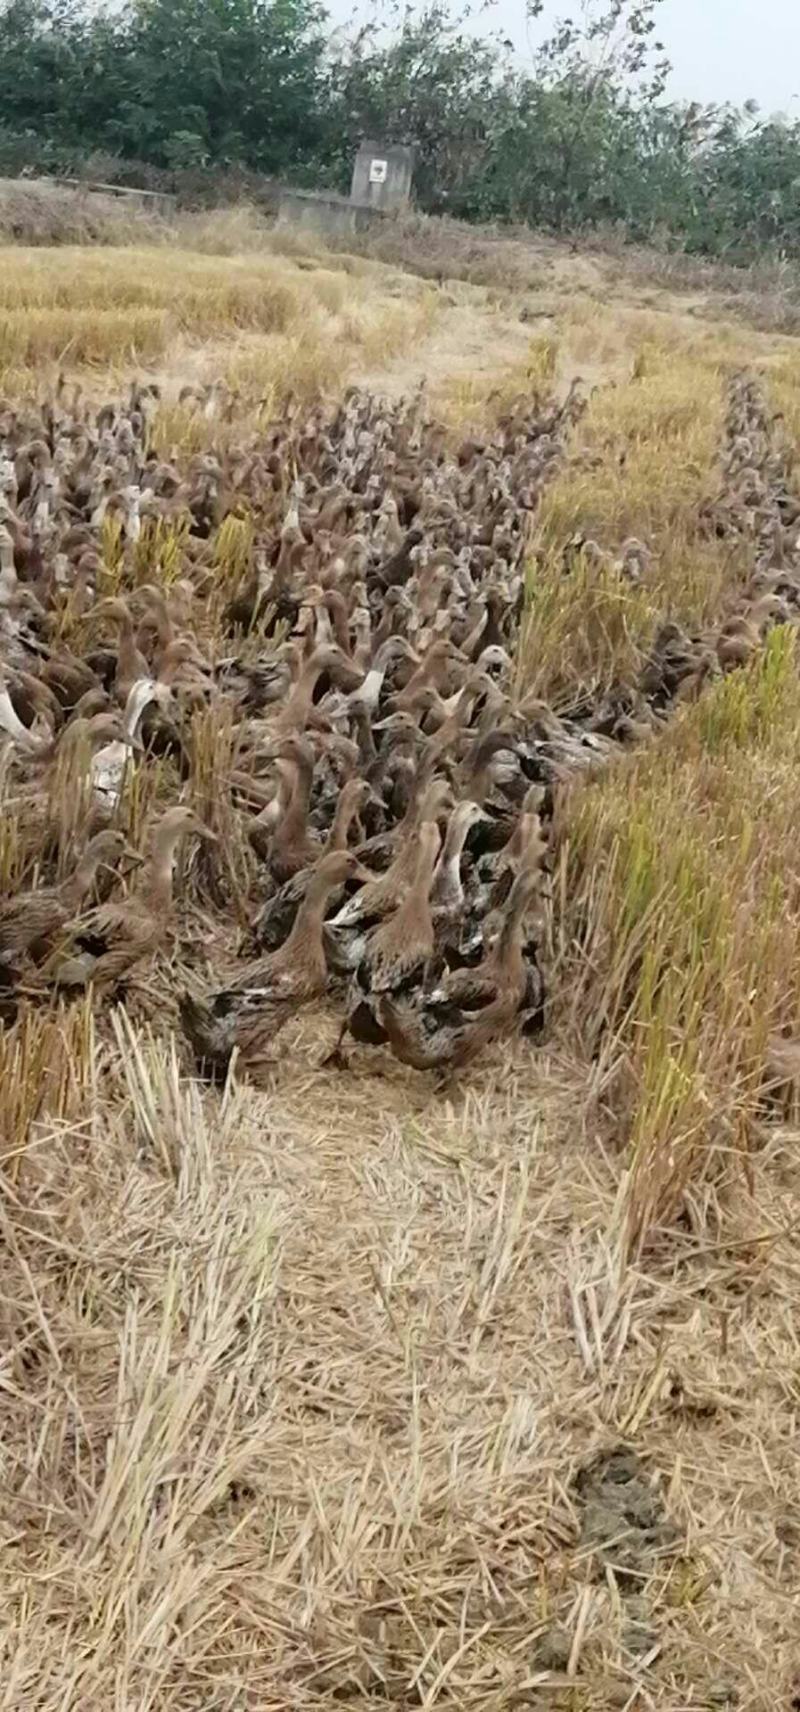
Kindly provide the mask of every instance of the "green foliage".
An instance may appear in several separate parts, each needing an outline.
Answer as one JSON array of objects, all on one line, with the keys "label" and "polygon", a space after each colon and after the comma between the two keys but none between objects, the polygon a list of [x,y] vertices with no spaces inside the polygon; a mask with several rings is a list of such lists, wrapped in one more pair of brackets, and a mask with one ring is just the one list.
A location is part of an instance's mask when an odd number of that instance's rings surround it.
[{"label": "green foliage", "polygon": [[[354,149],[365,134],[417,145],[416,195],[423,208],[473,219],[520,221],[559,232],[616,225],[628,236],[745,262],[765,248],[800,255],[800,124],[762,118],[752,103],[742,110],[670,103],[664,95],[668,67],[655,27],[660,0],[588,0],[545,41],[531,70],[521,71],[503,41],[478,39],[437,0],[398,13],[394,31],[364,29],[345,43],[341,30],[330,34],[325,13],[315,0],[118,0],[103,12],[90,0],[0,0],[0,172],[78,170],[94,156],[125,181],[134,173],[251,172],[346,188]],[[538,17],[542,0],[529,0],[529,14]]]}]

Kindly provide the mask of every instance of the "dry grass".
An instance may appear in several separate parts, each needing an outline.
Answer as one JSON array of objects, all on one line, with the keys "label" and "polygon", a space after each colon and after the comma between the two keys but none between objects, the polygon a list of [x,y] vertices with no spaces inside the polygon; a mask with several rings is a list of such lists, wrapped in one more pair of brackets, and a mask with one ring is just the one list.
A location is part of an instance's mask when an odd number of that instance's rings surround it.
[{"label": "dry grass", "polygon": [[[171,1030],[170,971],[162,960],[131,991],[128,1011],[30,1013],[0,1036],[1,1604],[0,1707],[33,1712],[435,1708],[788,1712],[798,1691],[796,1611],[800,1511],[794,1487],[799,1342],[794,1231],[800,1216],[796,1131],[763,1122],[758,1083],[766,1031],[798,1020],[798,916],[793,852],[800,701],[792,636],[775,631],[763,659],[720,684],[654,742],[568,801],[554,917],[557,986],[550,1048],[517,1047],[477,1070],[452,1105],[392,1063],[358,1060],[345,1078],[320,1069],[336,1020],[322,1009],[285,1034],[268,1090],[206,1091],[185,1075]],[[599,390],[539,514],[524,674],[541,694],[610,683],[634,670],[661,615],[711,622],[737,595],[745,565],[697,532],[698,505],[715,487],[724,384],[737,360],[761,367],[793,430],[800,422],[793,347],[740,331],[706,329],[629,305],[554,300],[554,325],[532,335],[517,368],[445,385],[440,372],[470,313],[487,348],[502,319],[483,295],[457,299],[317,258],[238,253],[233,267],[198,251],[182,259],[163,244],[132,270],[128,250],[86,256],[82,304],[77,256],[9,254],[0,292],[23,345],[21,385],[36,384],[42,316],[156,315],[182,342],[169,368],[156,442],[177,455],[256,436],[261,412],[391,361],[409,340],[408,382],[432,372],[453,428],[483,422],[523,384],[565,384],[578,367]],[[248,877],[228,829],[235,734],[195,714],[187,791],[223,838],[191,871],[191,898],[224,895],[235,920]],[[110,526],[103,543],[109,591],[180,574],[180,525],[147,533],[132,556]],[[612,553],[633,533],[657,555],[641,589],[581,567],[564,577],[563,544],[580,528]],[[175,401],[177,378],[198,379],[195,357],[240,390],[231,423]],[[125,809],[133,843],[177,782],[152,764],[132,769]],[[227,519],[210,549],[226,597],[242,582],[253,528],[245,516]],[[7,887],[29,876],[24,822],[7,793],[0,822],[0,876]],[[81,350],[80,363],[128,363],[125,339],[108,352]],[[621,1486],[601,1460],[621,1445],[630,1457]],[[189,957],[204,950],[194,904],[185,922]]]},{"label": "dry grass", "polygon": [[1,179],[0,184],[0,243],[50,246],[66,244],[87,245],[158,241],[168,230],[168,221],[134,199],[90,194],[45,181]]},{"label": "dry grass", "polygon": [[[577,314],[574,306],[566,312],[563,348],[580,369],[588,352],[602,350],[611,385],[599,375],[573,451],[561,474],[545,491],[537,517],[535,570],[531,572],[526,640],[521,650],[521,679],[532,692],[557,696],[578,686],[601,688],[631,677],[641,663],[658,624],[668,617],[701,629],[730,606],[752,566],[752,556],[731,541],[709,539],[701,524],[701,504],[718,493],[720,478],[716,465],[726,384],[734,371],[750,358],[769,376],[770,395],[785,409],[790,429],[800,420],[794,379],[796,359],[790,343],[735,334],[731,329],[702,331],[673,319],[614,309]],[[577,535],[589,538],[614,559],[628,538],[641,539],[654,557],[642,586],[634,586],[612,569],[599,571],[579,558],[574,572],[565,576],[563,546]]]},{"label": "dry grass", "polygon": [[[93,368],[121,372],[143,366],[162,378],[165,364],[168,395],[191,375],[193,349],[201,358],[198,379],[223,378],[244,394],[236,430],[248,408],[272,411],[289,390],[311,397],[343,381],[354,366],[387,359],[394,350],[411,346],[432,327],[438,308],[436,294],[410,280],[393,296],[376,296],[370,274],[354,279],[330,265],[308,268],[284,257],[251,253],[226,257],[164,247],[143,249],[132,245],[124,248],[14,249],[8,252],[0,292],[0,387],[12,394],[41,383],[42,376],[64,368],[90,381]],[[207,430],[195,425],[196,450],[220,429],[216,421]],[[209,345],[216,351],[216,376],[209,363]],[[192,413],[185,411],[175,419],[178,429]]]},{"label": "dry grass", "polygon": [[564,894],[569,898],[565,929],[572,1015],[595,1055],[598,1086],[630,1138],[631,1175],[627,1211],[629,1241],[640,1242],[657,1220],[674,1216],[690,1183],[700,1182],[719,1166],[719,1155],[738,1155],[743,1172],[765,1107],[763,1089],[766,1044],[771,1033],[800,1025],[800,922],[792,852],[795,834],[792,780],[796,772],[800,698],[793,631],[781,627],[772,633],[762,659],[724,679],[679,720],[657,747],[620,768],[575,804],[565,854]]},{"label": "dry grass", "polygon": [[[466,1705],[498,1711],[516,1703],[574,1708],[727,1704],[787,1705],[794,1666],[793,1564],[799,1517],[780,1485],[793,1439],[798,1341],[788,1301],[768,1302],[789,1257],[779,1235],[798,1203],[777,1193],[778,1148],[756,1166],[757,1204],[739,1189],[736,1217],[710,1258],[695,1237],[671,1237],[668,1273],[617,1272],[609,1239],[615,1223],[615,1175],[553,1094],[546,1064],[535,1077],[524,1054],[474,1087],[460,1111],[431,1102],[403,1074],[338,1083],[301,1065],[319,1046],[312,1024],[268,1097],[231,1089],[219,1106],[182,1081],[172,1050],[119,1015],[81,1119],[41,1126],[5,1199],[2,1283],[9,1351],[4,1368],[6,1537],[2,1563],[7,1705],[43,1708],[126,1703],[144,1707]],[[586,1498],[575,1478],[583,1465],[621,1441],[634,1446],[632,1512],[621,1534],[611,1491]],[[743,1374],[758,1379],[758,1405],[748,1397]],[[758,1290],[745,1313],[742,1288]]]}]

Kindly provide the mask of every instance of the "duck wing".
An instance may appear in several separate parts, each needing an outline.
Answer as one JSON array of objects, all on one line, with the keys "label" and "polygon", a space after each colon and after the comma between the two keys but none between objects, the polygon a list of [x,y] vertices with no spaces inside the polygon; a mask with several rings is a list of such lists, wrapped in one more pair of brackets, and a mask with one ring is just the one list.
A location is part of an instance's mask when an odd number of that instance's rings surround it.
[{"label": "duck wing", "polygon": [[378,1017],[393,1055],[401,1062],[421,1071],[441,1068],[451,1063],[465,1033],[464,1027],[437,1028],[431,1033],[427,1032],[420,1012],[407,1005],[398,1004],[393,996],[383,995],[378,1000]]},{"label": "duck wing", "polygon": [[121,980],[138,961],[157,945],[160,931],[159,921],[148,911],[140,911],[131,906],[112,902],[97,907],[76,920],[69,930],[69,943],[66,956],[62,946],[52,970],[57,985],[78,987],[87,985],[91,982],[113,984]]},{"label": "duck wing", "polygon": [[439,1010],[446,1014],[455,1006],[462,1012],[475,1012],[490,1006],[497,997],[497,986],[494,977],[482,967],[464,968],[449,972],[439,987],[433,990],[428,996],[427,1002],[433,1010]]},{"label": "duck wing", "polygon": [[427,935],[416,936],[395,931],[396,921],[395,917],[388,925],[388,931],[379,928],[368,945],[357,978],[362,989],[366,988],[372,993],[407,993],[419,988],[424,984],[434,946]]},{"label": "duck wing", "polygon": [[472,1019],[464,1019],[456,1026],[440,1027],[428,1033],[418,1012],[397,1005],[391,997],[383,996],[378,1001],[378,1013],[394,1055],[402,1062],[420,1070],[455,1070],[463,1066],[512,1025],[517,1008],[505,996],[501,996]]},{"label": "duck wing", "polygon": [[260,964],[256,963],[247,968],[223,990],[212,996],[214,1005],[231,1007],[240,1015],[273,1005],[280,1006],[293,1002],[300,1003],[313,994],[314,984],[306,980],[303,971],[287,966],[271,968],[269,958]]},{"label": "duck wing", "polygon": [[244,1059],[260,1056],[292,1014],[303,1003],[303,996],[286,973],[269,982],[246,984],[246,977],[228,988],[202,999],[184,993],[180,1002],[181,1023],[198,1062],[215,1072],[225,1073],[235,1048]]},{"label": "duck wing", "polygon": [[33,895],[11,899],[0,907],[0,957],[6,958],[27,952],[39,942],[46,941],[62,930],[69,918],[68,913],[63,904],[56,896]]},{"label": "duck wing", "polygon": [[309,878],[309,870],[304,869],[283,884],[273,896],[268,899],[256,918],[253,928],[253,936],[257,945],[266,952],[274,952],[280,948],[291,933],[299,907],[305,895]]},{"label": "duck wing", "polygon": [[108,902],[87,912],[73,923],[70,934],[73,943],[94,956],[99,956],[111,950],[115,941],[124,940],[131,943],[147,938],[155,931],[155,924],[151,916],[123,904]]},{"label": "duck wing", "polygon": [[537,948],[532,943],[524,947],[523,953],[526,966],[526,983],[519,1009],[521,1032],[527,1038],[537,1037],[543,1032],[546,1018],[546,1000],[547,996],[545,984],[538,961]]},{"label": "duck wing", "polygon": [[326,922],[323,928],[323,943],[327,966],[332,975],[341,979],[345,979],[352,976],[362,961],[365,953],[367,938],[366,932],[360,928],[346,929],[337,928]]}]

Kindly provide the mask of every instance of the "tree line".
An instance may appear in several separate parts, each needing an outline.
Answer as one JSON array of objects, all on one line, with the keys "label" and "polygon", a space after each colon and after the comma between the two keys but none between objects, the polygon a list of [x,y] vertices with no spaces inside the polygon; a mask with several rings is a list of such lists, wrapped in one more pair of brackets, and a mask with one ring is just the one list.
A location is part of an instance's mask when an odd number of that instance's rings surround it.
[{"label": "tree line", "polygon": [[[471,220],[521,222],[563,234],[614,225],[630,237],[745,262],[765,249],[800,255],[800,123],[761,115],[751,102],[742,109],[674,102],[666,94],[668,67],[657,34],[659,0],[598,0],[579,8],[578,22],[562,21],[529,65],[521,66],[500,39],[477,38],[437,0],[398,13],[395,28],[349,34],[334,30],[318,0],[124,0],[99,10],[95,0],[0,0],[0,173],[94,171],[94,176],[162,186],[244,172],[346,190],[354,151],[364,134],[416,144],[415,196],[423,209]],[[542,10],[542,0],[528,0],[532,17]]]}]

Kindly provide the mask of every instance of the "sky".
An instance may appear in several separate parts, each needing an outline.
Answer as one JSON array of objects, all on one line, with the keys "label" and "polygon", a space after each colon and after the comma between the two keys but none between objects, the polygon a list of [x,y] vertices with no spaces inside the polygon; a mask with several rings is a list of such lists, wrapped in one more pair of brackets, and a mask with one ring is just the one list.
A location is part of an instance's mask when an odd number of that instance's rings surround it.
[{"label": "sky", "polygon": [[[752,97],[766,113],[781,112],[800,119],[800,0],[662,0],[658,13],[658,34],[674,67],[668,93],[679,99],[742,103]],[[523,61],[546,31],[542,24],[527,25],[525,0],[495,0],[491,7],[475,17],[475,30],[508,36]],[[545,21],[577,11],[580,0],[547,0]],[[354,0],[326,0],[332,19],[339,24],[353,16]],[[355,7],[358,18],[374,17],[381,7],[362,2]]]}]

